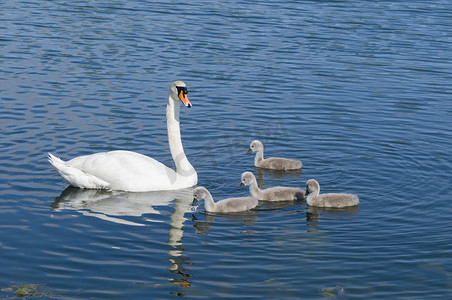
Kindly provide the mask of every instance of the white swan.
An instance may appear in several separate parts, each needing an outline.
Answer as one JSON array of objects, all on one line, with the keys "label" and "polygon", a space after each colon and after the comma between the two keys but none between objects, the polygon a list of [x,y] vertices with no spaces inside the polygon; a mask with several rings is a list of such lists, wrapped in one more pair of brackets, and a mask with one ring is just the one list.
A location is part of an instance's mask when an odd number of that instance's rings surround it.
[{"label": "white swan", "polygon": [[193,201],[193,205],[199,201],[203,199],[205,200],[204,204],[206,211],[210,212],[223,213],[241,212],[250,210],[254,208],[258,205],[258,200],[255,198],[250,196],[246,197],[229,198],[215,202],[214,201],[212,196],[206,188],[202,187],[196,187],[193,192],[194,199]]},{"label": "white swan", "polygon": [[305,196],[305,191],[299,188],[291,187],[280,187],[282,186],[273,187],[262,190],[258,187],[257,181],[253,173],[249,172],[244,172],[241,176],[241,183],[239,189],[243,188],[245,186],[249,186],[249,189],[252,196],[260,200],[269,201],[284,201],[299,200],[303,200]]},{"label": "white swan", "polygon": [[298,160],[277,157],[273,157],[265,159],[263,158],[264,148],[262,142],[258,140],[255,140],[251,142],[249,150],[246,154],[249,154],[256,151],[255,161],[254,162],[254,166],[257,167],[276,170],[298,170],[302,168],[302,162]]},{"label": "white swan", "polygon": [[306,201],[309,206],[324,207],[335,207],[339,208],[342,207],[355,206],[359,204],[359,200],[358,196],[352,194],[336,193],[332,193],[320,194],[320,186],[318,182],[313,179],[309,179],[306,184],[306,194],[307,198]]},{"label": "white swan", "polygon": [[180,100],[186,107],[190,108],[192,104],[188,101],[186,84],[181,81],[175,81],[170,85],[167,109],[167,118],[168,140],[171,153],[176,166],[176,172],[150,157],[135,152],[118,150],[77,157],[66,162],[49,153],[48,158],[50,163],[67,182],[75,187],[91,189],[105,189],[138,192],[150,191],[173,190],[191,187],[197,184],[197,173],[186,157],[181,141],[179,120]]}]

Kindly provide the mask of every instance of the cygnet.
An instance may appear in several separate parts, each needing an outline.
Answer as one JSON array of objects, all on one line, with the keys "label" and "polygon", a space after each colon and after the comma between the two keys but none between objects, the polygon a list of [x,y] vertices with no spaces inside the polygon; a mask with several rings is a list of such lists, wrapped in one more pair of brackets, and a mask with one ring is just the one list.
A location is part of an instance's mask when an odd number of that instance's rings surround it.
[{"label": "cygnet", "polygon": [[241,178],[241,183],[239,189],[243,188],[245,186],[249,186],[250,192],[252,196],[260,200],[269,201],[287,201],[300,200],[304,199],[305,195],[305,191],[299,188],[291,187],[280,187],[280,186],[268,188],[263,190],[259,189],[256,178],[253,173],[249,172],[243,172]]},{"label": "cygnet", "polygon": [[192,205],[203,199],[205,200],[204,205],[206,212],[224,213],[228,213],[248,211],[254,208],[258,205],[258,200],[253,197],[245,197],[229,198],[215,202],[214,201],[212,196],[206,188],[202,187],[196,187],[193,192],[194,199]]},{"label": "cygnet", "polygon": [[255,160],[254,162],[254,166],[257,167],[276,170],[298,170],[302,168],[302,162],[298,160],[277,157],[273,157],[265,159],[263,158],[264,148],[262,143],[258,140],[251,141],[250,147],[247,154],[253,153],[251,152],[256,152]]},{"label": "cygnet", "polygon": [[359,199],[357,195],[340,193],[332,193],[320,194],[320,186],[318,182],[314,179],[309,179],[306,184],[306,189],[307,203],[309,206],[324,207],[336,207],[338,208],[342,207],[355,206],[359,204]]}]

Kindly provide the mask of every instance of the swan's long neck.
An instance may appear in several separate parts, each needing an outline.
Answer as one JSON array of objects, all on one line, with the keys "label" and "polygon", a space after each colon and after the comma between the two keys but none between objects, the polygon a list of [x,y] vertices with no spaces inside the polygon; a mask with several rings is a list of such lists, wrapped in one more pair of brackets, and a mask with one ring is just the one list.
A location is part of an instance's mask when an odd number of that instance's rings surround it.
[{"label": "swan's long neck", "polygon": [[255,160],[255,165],[259,165],[257,164],[263,160],[263,155],[264,149],[263,148],[259,149],[256,153]]},{"label": "swan's long neck", "polygon": [[258,186],[257,181],[255,177],[253,177],[252,181],[249,186],[250,192],[253,197],[257,199],[262,199],[261,195],[261,191]]},{"label": "swan's long neck", "polygon": [[205,203],[205,207],[207,211],[214,211],[215,209],[215,203],[212,196],[209,191],[206,191],[204,199]]},{"label": "swan's long neck", "polygon": [[169,96],[167,107],[167,118],[168,140],[171,154],[176,166],[176,172],[180,175],[188,177],[189,176],[196,174],[196,172],[193,167],[188,160],[185,154],[182,143],[181,139],[180,128],[180,123],[179,118],[180,106],[179,101],[175,101]]},{"label": "swan's long neck", "polygon": [[316,190],[310,193],[309,194],[306,199],[307,204],[310,205],[314,200],[315,199],[319,196],[320,191],[321,190],[317,189]]}]

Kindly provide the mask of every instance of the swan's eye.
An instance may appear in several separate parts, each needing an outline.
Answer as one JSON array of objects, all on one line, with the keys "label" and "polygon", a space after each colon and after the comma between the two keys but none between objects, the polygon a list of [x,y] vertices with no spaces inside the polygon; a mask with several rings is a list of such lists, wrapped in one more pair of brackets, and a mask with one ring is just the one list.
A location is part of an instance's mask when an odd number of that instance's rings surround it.
[{"label": "swan's eye", "polygon": [[251,148],[254,148],[256,146],[252,145]]},{"label": "swan's eye", "polygon": [[188,91],[186,87],[184,87],[176,86],[178,96],[179,95],[181,94],[181,91],[184,96],[188,94]]}]

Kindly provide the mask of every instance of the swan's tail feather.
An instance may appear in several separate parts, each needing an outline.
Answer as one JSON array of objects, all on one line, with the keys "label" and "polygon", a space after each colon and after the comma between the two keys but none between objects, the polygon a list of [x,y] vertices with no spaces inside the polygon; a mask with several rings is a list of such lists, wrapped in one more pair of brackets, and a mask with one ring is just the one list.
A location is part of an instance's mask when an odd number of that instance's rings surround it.
[{"label": "swan's tail feather", "polygon": [[48,153],[48,160],[55,170],[62,176],[64,180],[68,182],[70,185],[81,188],[96,189],[110,189],[110,184],[100,179],[93,175],[88,174],[77,168],[69,166],[66,162],[57,157],[50,153]]},{"label": "swan's tail feather", "polygon": [[47,157],[49,162],[50,162],[53,167],[58,171],[61,167],[65,165],[65,162],[60,159],[60,158],[55,156],[49,152]]}]

